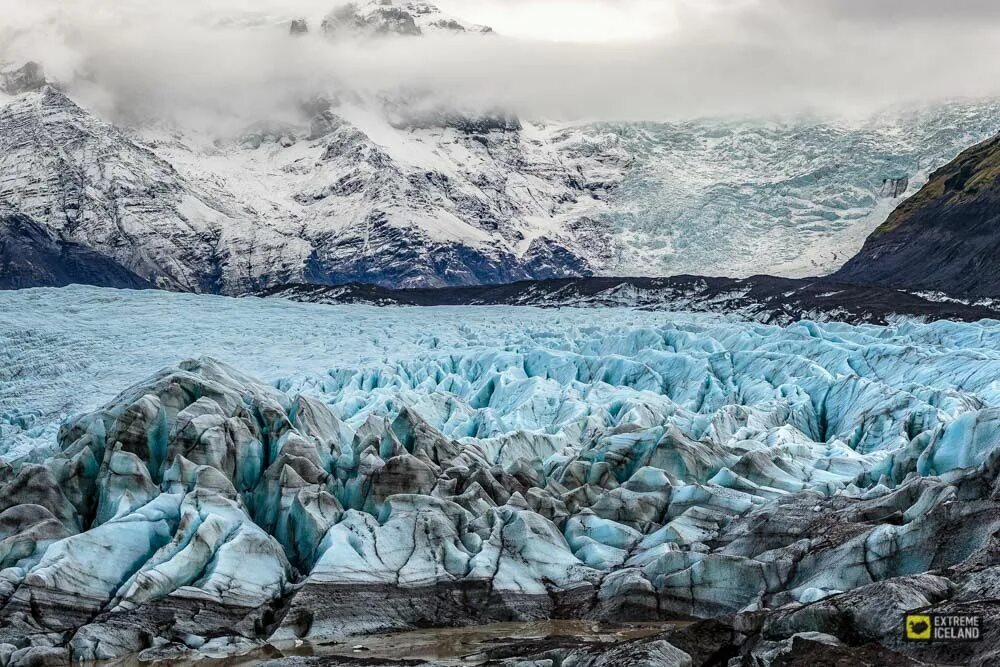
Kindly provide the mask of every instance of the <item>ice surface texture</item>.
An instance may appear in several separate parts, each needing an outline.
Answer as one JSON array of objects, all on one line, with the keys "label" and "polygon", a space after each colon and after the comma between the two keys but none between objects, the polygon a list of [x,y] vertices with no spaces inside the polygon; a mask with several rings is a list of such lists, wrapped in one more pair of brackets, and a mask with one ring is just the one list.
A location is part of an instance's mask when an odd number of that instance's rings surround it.
[{"label": "ice surface texture", "polygon": [[[18,386],[23,406],[5,413],[5,431],[28,413],[33,386],[40,387],[37,422],[46,422],[64,390],[43,375],[62,364],[78,379],[152,353],[140,366],[90,381],[100,392],[135,373],[143,379],[117,397],[62,422],[53,458],[4,471],[0,492],[2,641],[24,662],[52,650],[76,658],[108,658],[134,652],[240,650],[265,639],[328,638],[392,628],[538,617],[643,618],[767,613],[768,642],[812,630],[891,644],[896,634],[879,612],[845,619],[838,601],[861,592],[887,609],[911,609],[937,602],[968,606],[996,596],[997,468],[999,324],[902,324],[891,328],[804,323],[782,328],[712,318],[615,310],[428,309],[340,307],[88,289],[42,290],[14,295],[19,308],[5,310],[4,339],[12,358],[3,387]],[[190,360],[152,374],[145,366],[192,349],[165,334],[172,327],[206,351],[247,330],[245,347],[230,353],[277,380],[268,385],[213,359]],[[50,314],[56,303],[81,323],[75,331]],[[93,318],[101,322],[107,340],[87,339]],[[131,318],[158,312],[147,332]]]},{"label": "ice surface texture", "polygon": [[854,123],[805,118],[785,121],[697,120],[668,123],[598,125],[598,129],[613,135],[634,160],[604,219],[613,229],[617,262],[603,273],[613,275],[672,275],[687,274],[740,277],[762,274],[796,277],[824,275],[840,267],[860,249],[866,238],[906,196],[914,194],[927,180],[928,174],[968,147],[995,134],[1000,105],[989,101],[932,106],[920,109],[896,109]]}]

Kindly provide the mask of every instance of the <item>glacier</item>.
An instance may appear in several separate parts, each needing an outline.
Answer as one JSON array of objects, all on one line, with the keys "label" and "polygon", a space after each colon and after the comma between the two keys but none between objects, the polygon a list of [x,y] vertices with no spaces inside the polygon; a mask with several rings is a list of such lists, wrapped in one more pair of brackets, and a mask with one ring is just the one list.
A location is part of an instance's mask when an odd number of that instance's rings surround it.
[{"label": "glacier", "polygon": [[888,109],[866,118],[837,120],[807,117],[779,119],[693,119],[659,123],[601,123],[586,129],[587,134],[614,136],[632,160],[608,208],[599,218],[615,240],[613,256],[600,270],[600,274],[658,276],[688,274],[741,278],[759,274],[795,277],[825,275],[838,269],[861,248],[866,238],[906,198],[916,193],[934,171],[967,147],[995,135],[1000,107],[995,100],[984,99]]},{"label": "glacier", "polygon": [[[0,372],[0,424],[6,461],[0,472],[0,650],[6,664],[119,658],[174,659],[227,654],[417,627],[553,618],[602,620],[701,619],[730,628],[715,634],[767,666],[803,642],[828,648],[876,642],[886,650],[916,656],[899,635],[898,613],[927,607],[971,611],[999,621],[997,536],[1000,532],[1000,322],[899,322],[890,326],[803,322],[776,327],[719,316],[607,308],[546,310],[510,307],[378,308],[73,287],[0,293],[0,343],[7,361]],[[933,646],[933,661],[990,665],[997,643]],[[676,631],[654,647],[689,665],[693,630]]]}]

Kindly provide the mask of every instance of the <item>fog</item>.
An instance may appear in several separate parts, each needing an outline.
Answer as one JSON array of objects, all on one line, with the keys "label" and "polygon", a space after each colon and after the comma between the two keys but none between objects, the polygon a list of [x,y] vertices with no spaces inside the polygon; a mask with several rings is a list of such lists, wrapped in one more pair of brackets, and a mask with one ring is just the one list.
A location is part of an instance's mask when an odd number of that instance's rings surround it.
[{"label": "fog", "polygon": [[[36,60],[80,101],[117,120],[185,122],[216,130],[258,120],[292,118],[300,101],[316,94],[360,95],[420,91],[436,102],[463,107],[504,107],[530,119],[661,120],[706,116],[819,114],[858,117],[889,106],[960,97],[984,97],[1000,93],[1000,3],[977,0],[808,0],[624,0],[542,0],[443,0],[443,9],[465,20],[496,22],[496,36],[389,38],[361,41],[327,39],[319,29],[319,21],[338,1],[298,0],[174,0],[166,4],[133,0],[0,0],[0,61]],[[288,21],[298,16],[310,20],[311,34],[299,39],[288,35]]]}]

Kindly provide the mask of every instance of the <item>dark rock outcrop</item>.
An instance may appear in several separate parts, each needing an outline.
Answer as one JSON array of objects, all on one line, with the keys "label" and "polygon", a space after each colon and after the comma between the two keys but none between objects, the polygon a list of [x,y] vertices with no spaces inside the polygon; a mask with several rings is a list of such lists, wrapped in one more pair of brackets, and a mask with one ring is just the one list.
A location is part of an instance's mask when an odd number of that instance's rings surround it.
[{"label": "dark rock outcrop", "polygon": [[909,186],[909,178],[906,176],[901,176],[897,177],[891,177],[883,179],[882,186],[879,193],[881,197],[894,198],[902,196],[907,190]]},{"label": "dark rock outcrop", "polygon": [[1000,136],[966,150],[949,164],[933,173],[927,185],[897,208],[884,223],[871,234],[861,251],[833,276],[836,281],[907,289],[937,291],[957,296],[980,297],[1000,297],[1000,144]]},{"label": "dark rock outcrop", "polygon": [[41,90],[47,83],[43,68],[38,62],[29,61],[20,67],[0,71],[0,91],[10,95],[17,95],[27,92],[35,92]]},{"label": "dark rock outcrop", "polygon": [[[1000,317],[1000,308],[989,305],[972,305],[946,300],[938,301],[897,289],[845,284],[826,279],[793,279],[762,276],[740,279],[677,276],[668,278],[622,278],[600,277],[574,278],[455,288],[390,290],[374,286],[353,284],[331,287],[305,284],[281,286],[262,291],[260,295],[317,303],[366,303],[380,305],[519,305],[545,307],[609,307],[620,306],[656,310],[675,310],[737,314],[756,321],[773,324],[786,324],[803,319],[885,324],[897,316],[974,321]],[[567,260],[560,259],[551,266],[566,266]]]},{"label": "dark rock outcrop", "polygon": [[84,245],[58,238],[24,214],[0,211],[0,289],[15,289],[44,286],[63,286],[71,284],[87,284],[96,286],[140,289],[152,287],[150,283],[114,260]]}]

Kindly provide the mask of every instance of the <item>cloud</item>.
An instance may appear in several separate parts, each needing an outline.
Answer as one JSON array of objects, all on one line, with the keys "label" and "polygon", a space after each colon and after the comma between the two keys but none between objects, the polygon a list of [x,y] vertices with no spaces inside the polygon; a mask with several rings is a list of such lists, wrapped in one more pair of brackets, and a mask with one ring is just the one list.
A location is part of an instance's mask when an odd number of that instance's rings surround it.
[{"label": "cloud", "polygon": [[534,0],[444,0],[437,4],[444,10],[493,27],[502,34],[525,39],[566,42],[609,42],[650,39],[668,32],[674,25],[675,14],[682,0],[652,2],[647,0]]},{"label": "cloud", "polygon": [[946,2],[935,0],[813,0],[808,3],[792,0],[777,0],[761,5],[767,11],[783,11],[814,16],[824,21],[833,20],[886,27],[901,23],[931,21],[940,23],[996,21],[1000,19],[1000,6],[993,0],[950,0]]},{"label": "cloud", "polygon": [[[624,120],[657,120],[709,115],[865,114],[886,106],[956,97],[992,96],[1000,93],[1000,53],[993,47],[1000,32],[1000,5],[991,1],[959,0],[943,3],[924,0],[703,0],[624,0],[625,5],[607,0],[443,0],[446,11],[481,22],[508,10],[504,34],[495,37],[405,38],[362,43],[324,39],[317,31],[302,40],[287,36],[287,21],[296,16],[308,16],[314,28],[333,3],[322,0],[176,0],[170,3],[92,0],[13,0],[0,31],[0,60],[38,59],[79,98],[118,119],[166,118],[217,127],[294,115],[297,101],[317,93],[425,90],[451,105],[508,107],[525,117]],[[616,39],[566,42],[568,37],[599,33],[604,24]],[[641,17],[646,29],[632,31],[632,14]]]}]

